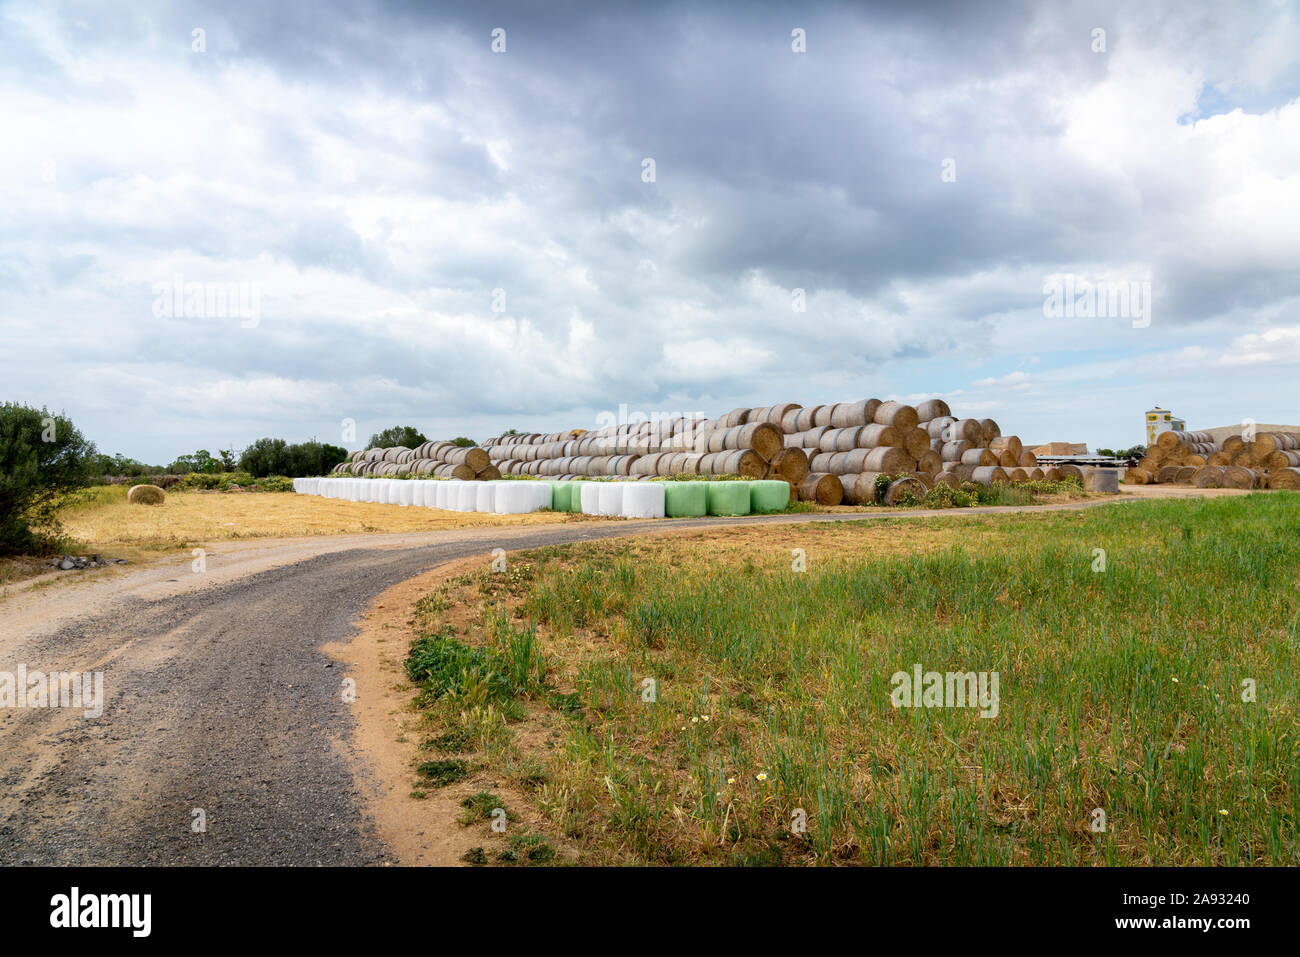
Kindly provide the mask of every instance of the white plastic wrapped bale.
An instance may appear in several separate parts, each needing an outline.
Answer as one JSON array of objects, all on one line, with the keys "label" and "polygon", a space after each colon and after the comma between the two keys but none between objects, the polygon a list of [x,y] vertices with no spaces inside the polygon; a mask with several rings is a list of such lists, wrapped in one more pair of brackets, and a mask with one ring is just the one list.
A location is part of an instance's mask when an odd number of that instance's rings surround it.
[{"label": "white plastic wrapped bale", "polygon": [[476,488],[476,500],[475,511],[483,513],[491,513],[495,511],[494,505],[496,489],[496,483],[489,481],[475,482]]},{"label": "white plastic wrapped bale", "polygon": [[546,508],[551,508],[554,493],[552,483],[543,481],[527,483],[534,486],[534,511]]},{"label": "white plastic wrapped bale", "polygon": [[662,483],[652,482],[626,483],[623,493],[621,514],[628,518],[665,518],[665,491]]},{"label": "white plastic wrapped bale", "polygon": [[414,497],[415,486],[416,482],[413,480],[398,482],[398,504],[404,507],[408,507],[412,505]]},{"label": "white plastic wrapped bale", "polygon": [[610,482],[598,484],[598,515],[611,517],[622,515],[624,493],[625,487],[624,483]]},{"label": "white plastic wrapped bale", "polygon": [[460,482],[456,491],[456,501],[455,510],[463,512],[474,512],[477,502],[477,493],[473,482]]},{"label": "white plastic wrapped bale", "polygon": [[400,480],[394,479],[388,481],[388,487],[385,500],[387,504],[396,505],[400,504],[401,488],[405,483]]},{"label": "white plastic wrapped bale", "polygon": [[449,508],[449,504],[450,497],[449,490],[451,483],[447,481],[433,481],[434,489],[433,507],[437,509],[445,510]]},{"label": "white plastic wrapped bale", "polygon": [[581,513],[591,515],[599,515],[600,487],[605,483],[589,482],[581,485],[580,497]]},{"label": "white plastic wrapped bale", "polygon": [[534,483],[526,481],[502,481],[498,487],[495,497],[495,511],[499,514],[521,514],[533,511],[536,498],[534,490],[530,488]]}]

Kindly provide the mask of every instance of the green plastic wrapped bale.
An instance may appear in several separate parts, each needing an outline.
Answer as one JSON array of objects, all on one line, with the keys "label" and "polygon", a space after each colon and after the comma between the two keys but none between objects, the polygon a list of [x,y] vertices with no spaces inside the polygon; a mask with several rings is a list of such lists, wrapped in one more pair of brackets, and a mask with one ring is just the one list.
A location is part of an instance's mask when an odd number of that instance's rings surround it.
[{"label": "green plastic wrapped bale", "polygon": [[663,482],[665,494],[665,516],[670,517],[702,517],[708,514],[708,482],[671,482]]},{"label": "green plastic wrapped bale", "polygon": [[757,480],[749,483],[750,487],[750,508],[752,512],[770,512],[783,511],[789,503],[790,497],[790,484],[784,481],[772,480]]},{"label": "green plastic wrapped bale", "polygon": [[715,481],[707,483],[707,494],[708,514],[714,516],[735,516],[750,514],[750,490],[751,482],[743,481]]},{"label": "green plastic wrapped bale", "polygon": [[552,487],[552,511],[563,512],[571,511],[571,496],[573,487],[571,482],[553,482]]},{"label": "green plastic wrapped bale", "polygon": [[581,513],[581,489],[588,483],[579,481],[568,483],[569,497],[566,510],[570,512],[577,513]]}]

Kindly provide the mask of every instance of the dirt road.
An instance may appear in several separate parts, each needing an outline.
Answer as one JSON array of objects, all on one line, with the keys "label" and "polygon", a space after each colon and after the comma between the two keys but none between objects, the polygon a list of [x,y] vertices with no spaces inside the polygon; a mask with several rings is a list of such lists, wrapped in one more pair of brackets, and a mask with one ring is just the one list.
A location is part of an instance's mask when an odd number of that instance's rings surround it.
[{"label": "dirt road", "polygon": [[[321,647],[351,637],[355,622],[377,594],[440,563],[479,554],[601,538],[735,524],[871,520],[870,514],[774,516],[727,520],[579,523],[521,528],[230,543],[210,548],[197,571],[191,557],[106,574],[76,583],[12,588],[0,601],[0,670],[104,672],[104,711],[97,719],[68,708],[0,708],[0,864],[381,864],[395,859],[375,832],[352,772],[350,704],[344,701],[342,668]],[[951,511],[881,514],[909,518],[958,514]],[[1043,509],[1070,509],[1116,502],[1112,499]],[[960,516],[1012,509],[966,509]]]}]

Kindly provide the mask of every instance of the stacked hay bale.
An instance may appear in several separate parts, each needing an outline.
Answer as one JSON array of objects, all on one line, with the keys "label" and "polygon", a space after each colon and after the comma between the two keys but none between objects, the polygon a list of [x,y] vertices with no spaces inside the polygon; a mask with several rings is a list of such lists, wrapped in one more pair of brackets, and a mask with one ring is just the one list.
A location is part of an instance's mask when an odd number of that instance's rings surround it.
[{"label": "stacked hay bale", "polygon": [[437,441],[424,443],[415,449],[402,447],[376,448],[353,452],[346,461],[333,469],[333,473],[363,476],[398,477],[411,476],[430,476],[438,478],[456,478],[464,480],[491,480],[500,478],[501,474],[492,464],[486,451],[477,447],[461,447],[449,442]]},{"label": "stacked hay bale", "polygon": [[1244,435],[1229,435],[1219,444],[1209,432],[1169,432],[1162,433],[1148,449],[1136,467],[1128,470],[1124,481],[1133,484],[1185,483],[1200,488],[1232,488],[1246,490],[1260,488],[1291,488],[1294,480],[1289,470],[1300,468],[1300,433],[1260,432],[1248,439]]}]

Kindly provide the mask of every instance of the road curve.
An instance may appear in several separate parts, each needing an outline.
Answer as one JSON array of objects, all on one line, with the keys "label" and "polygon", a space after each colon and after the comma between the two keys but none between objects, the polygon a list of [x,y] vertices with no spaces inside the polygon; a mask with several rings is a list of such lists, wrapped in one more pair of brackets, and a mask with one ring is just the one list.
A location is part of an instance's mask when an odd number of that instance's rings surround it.
[{"label": "road curve", "polygon": [[[1000,508],[937,512],[818,514],[648,522],[590,522],[439,533],[422,536],[371,536],[211,547],[204,576],[190,573],[189,558],[128,573],[93,603],[75,601],[93,586],[90,581],[50,594],[15,594],[0,604],[0,671],[103,671],[104,713],[93,719],[71,709],[0,708],[0,864],[363,865],[395,862],[368,819],[349,759],[351,713],[341,694],[342,671],[321,647],[346,638],[375,595],[439,564],[503,547],[513,550],[594,539],[746,524],[946,517],[1028,510]],[[1122,500],[1112,499],[1032,510],[1073,509]],[[248,559],[271,554],[270,568]],[[62,617],[39,610],[62,607]]]}]

